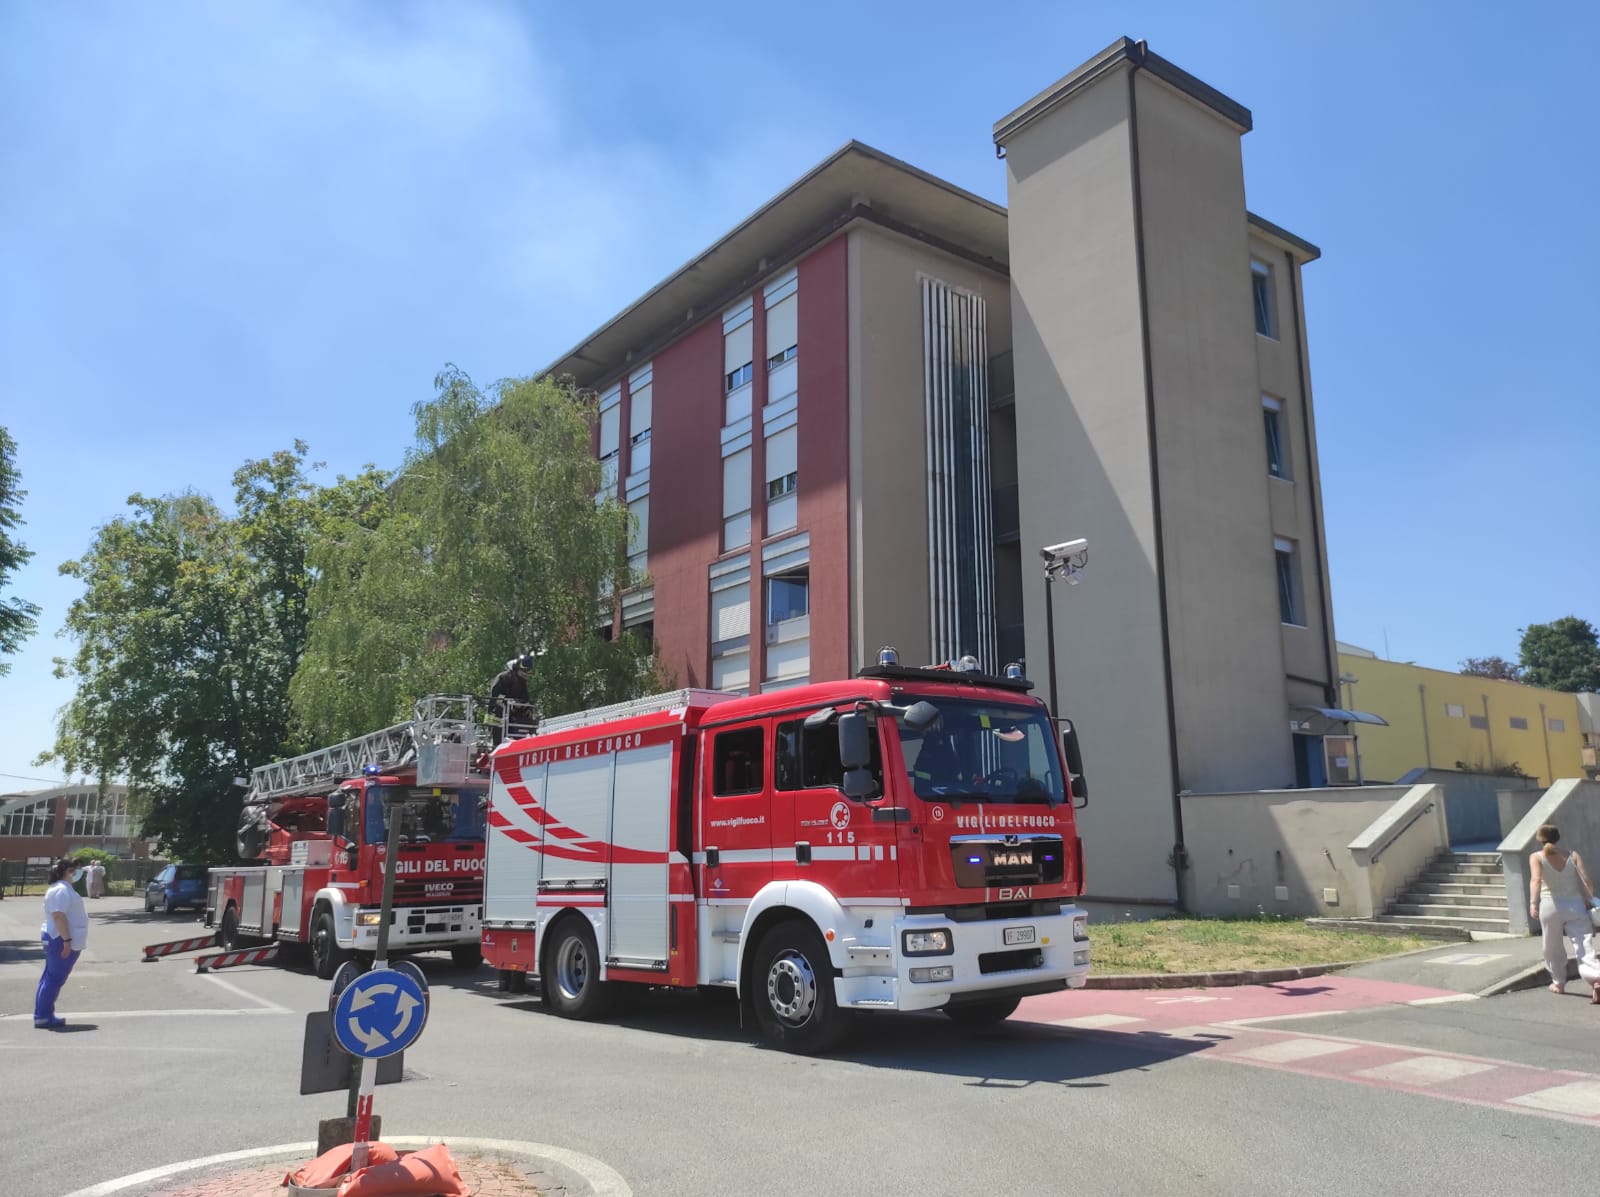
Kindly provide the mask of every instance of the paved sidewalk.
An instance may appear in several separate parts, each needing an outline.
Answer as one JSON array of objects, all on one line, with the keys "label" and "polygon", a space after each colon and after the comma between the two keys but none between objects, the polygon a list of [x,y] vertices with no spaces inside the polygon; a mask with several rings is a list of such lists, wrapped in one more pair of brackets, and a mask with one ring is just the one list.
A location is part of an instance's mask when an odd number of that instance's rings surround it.
[{"label": "paved sidewalk", "polygon": [[1529,985],[1547,983],[1542,963],[1541,940],[1535,937],[1519,937],[1471,942],[1458,942],[1421,952],[1374,960],[1344,971],[1350,977],[1429,987],[1465,994],[1486,996]]}]

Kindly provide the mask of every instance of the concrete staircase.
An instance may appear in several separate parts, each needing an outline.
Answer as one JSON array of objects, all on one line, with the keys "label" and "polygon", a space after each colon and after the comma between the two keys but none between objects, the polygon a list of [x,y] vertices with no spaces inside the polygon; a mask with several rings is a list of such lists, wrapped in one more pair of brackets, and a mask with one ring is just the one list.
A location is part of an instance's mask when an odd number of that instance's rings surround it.
[{"label": "concrete staircase", "polygon": [[1509,934],[1506,889],[1498,852],[1447,852],[1440,854],[1374,922],[1440,936],[1454,932],[1467,939],[1472,933]]}]

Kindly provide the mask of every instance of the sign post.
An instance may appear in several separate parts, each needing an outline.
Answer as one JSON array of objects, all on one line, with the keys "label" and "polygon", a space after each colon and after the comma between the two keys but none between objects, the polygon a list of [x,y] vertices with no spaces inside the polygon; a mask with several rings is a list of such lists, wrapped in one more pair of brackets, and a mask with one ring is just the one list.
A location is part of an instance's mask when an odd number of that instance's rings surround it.
[{"label": "sign post", "polygon": [[[397,866],[400,823],[399,803],[390,802],[387,790],[382,797],[387,825],[384,881],[381,900],[378,937],[373,967],[374,971],[386,968],[389,931]],[[366,1165],[368,1156],[367,1144],[370,1134],[372,1102],[376,1079],[376,1057],[362,1059],[358,1083],[355,1088],[353,1106],[349,1111],[355,1118],[353,1140],[352,1171]],[[340,1036],[340,1026],[336,1014],[335,1033]]]}]

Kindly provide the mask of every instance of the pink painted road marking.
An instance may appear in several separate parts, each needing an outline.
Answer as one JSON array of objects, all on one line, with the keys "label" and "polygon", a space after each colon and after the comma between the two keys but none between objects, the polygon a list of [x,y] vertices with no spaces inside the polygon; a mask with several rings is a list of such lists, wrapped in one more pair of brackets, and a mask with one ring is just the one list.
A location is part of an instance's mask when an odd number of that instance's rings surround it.
[{"label": "pink painted road marking", "polygon": [[1072,990],[1025,999],[1014,1018],[1021,1021],[1051,1023],[1109,1015],[1139,1019],[1143,1029],[1152,1030],[1253,1019],[1327,1014],[1457,996],[1450,991],[1421,986],[1336,975],[1329,975],[1269,985],[1167,990]]}]

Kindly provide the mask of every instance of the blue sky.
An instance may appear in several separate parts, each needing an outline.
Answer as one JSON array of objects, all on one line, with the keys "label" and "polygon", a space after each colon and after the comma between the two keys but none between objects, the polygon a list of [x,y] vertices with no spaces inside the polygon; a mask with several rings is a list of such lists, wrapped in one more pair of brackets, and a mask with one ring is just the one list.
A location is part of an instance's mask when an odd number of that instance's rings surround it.
[{"label": "blue sky", "polygon": [[236,465],[303,437],[334,472],[397,462],[409,438],[409,408],[450,360],[484,380],[537,370],[843,142],[855,137],[1003,203],[1004,177],[989,140],[993,121],[1120,35],[1129,34],[1254,110],[1244,150],[1249,206],[1324,248],[1305,285],[1338,635],[1402,659],[1447,669],[1467,655],[1515,654],[1519,627],[1571,613],[1600,621],[1583,501],[1595,405],[1597,140],[1590,49],[1600,32],[1596,5],[1057,3],[1033,4],[628,5],[335,3],[0,5],[0,418],[19,442],[31,563],[13,589],[45,607],[40,630],[0,682],[0,791],[59,774],[32,765],[71,689],[49,675],[74,585],[55,573],[131,495],[195,488],[226,500]]}]

